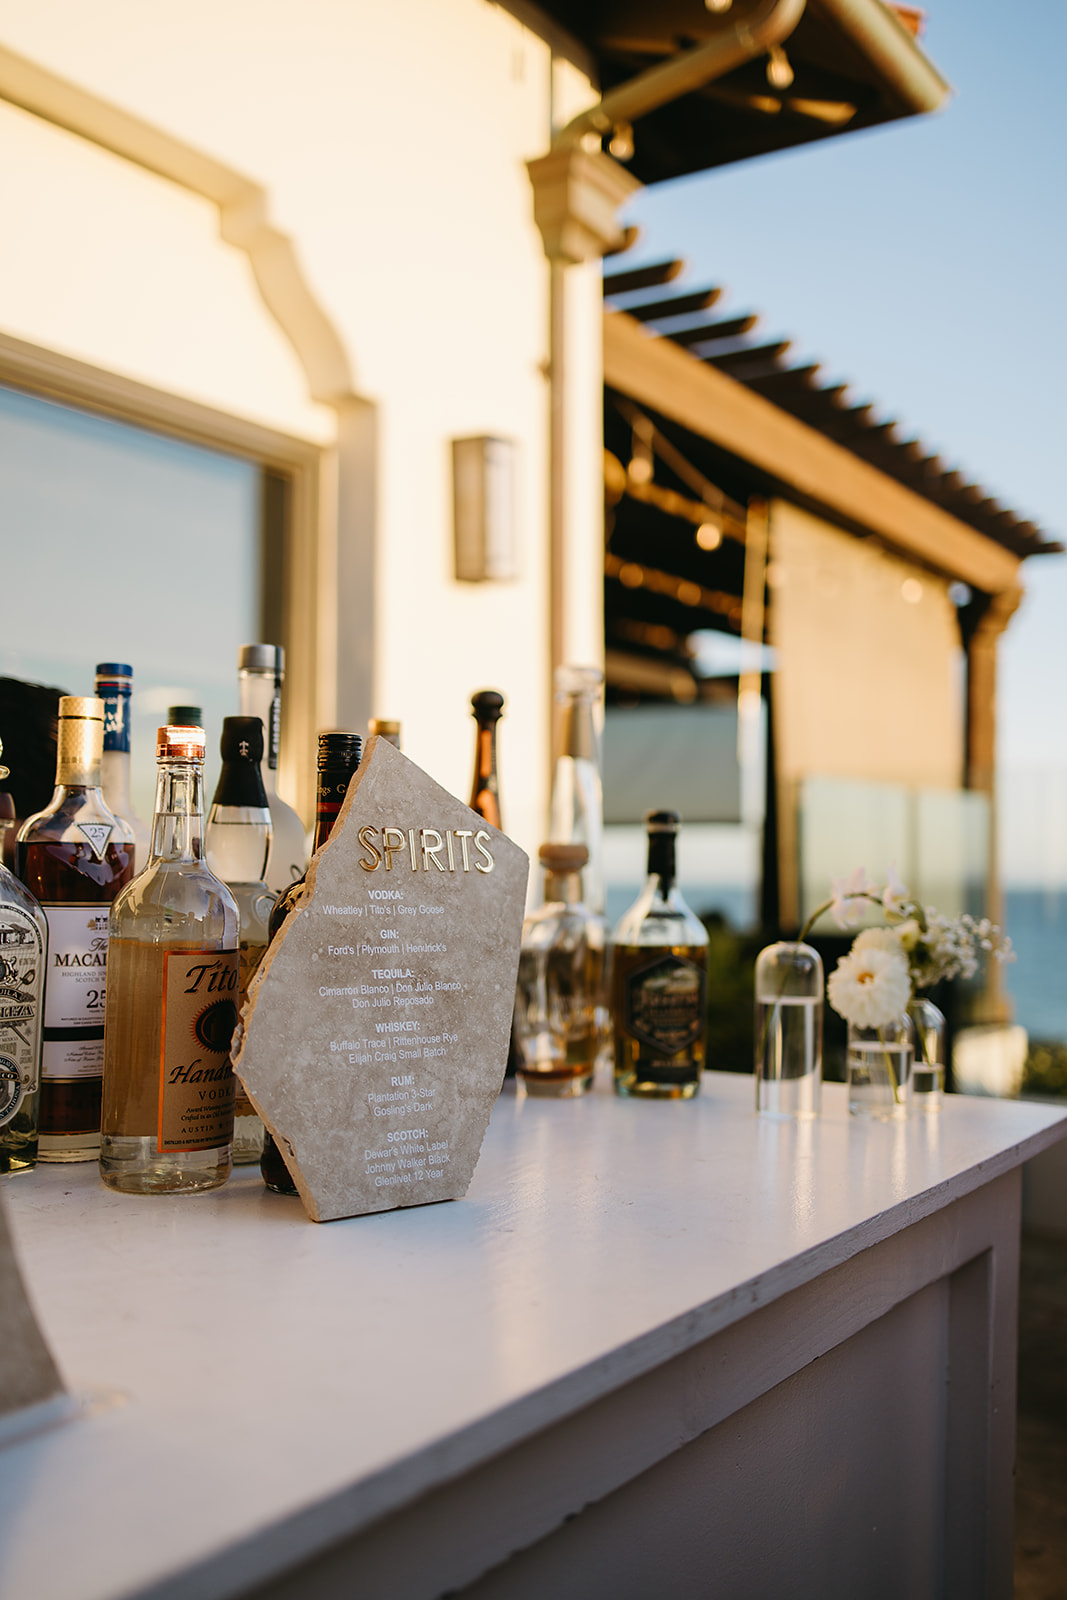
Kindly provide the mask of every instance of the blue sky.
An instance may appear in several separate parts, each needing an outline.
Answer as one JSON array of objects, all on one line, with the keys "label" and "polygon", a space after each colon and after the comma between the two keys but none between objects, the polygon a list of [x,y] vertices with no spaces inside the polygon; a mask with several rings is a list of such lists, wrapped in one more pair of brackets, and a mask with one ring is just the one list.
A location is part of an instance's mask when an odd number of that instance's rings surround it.
[{"label": "blue sky", "polygon": [[[631,203],[626,216],[644,231],[627,264],[679,254],[690,263],[685,283],[727,285],[716,314],[759,310],[761,337],[792,336],[791,358],[823,362],[822,381],[850,381],[855,400],[867,400],[1011,507],[1067,542],[1067,517],[1061,391],[1067,366],[1067,328],[1063,282],[1067,260],[1067,123],[1056,79],[1067,66],[1067,5],[1058,0],[930,0],[923,47],[955,91],[943,112],[647,190]],[[1067,704],[1067,557],[1032,561],[1023,569],[1029,595],[1002,645],[1001,754],[1005,771],[1067,770],[1067,717],[1048,710]]]}]

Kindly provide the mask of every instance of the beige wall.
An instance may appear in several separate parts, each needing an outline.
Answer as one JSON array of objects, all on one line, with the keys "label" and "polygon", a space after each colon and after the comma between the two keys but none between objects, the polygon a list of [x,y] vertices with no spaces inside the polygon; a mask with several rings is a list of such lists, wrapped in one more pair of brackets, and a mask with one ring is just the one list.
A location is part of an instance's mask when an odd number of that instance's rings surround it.
[{"label": "beige wall", "polygon": [[925,787],[959,788],[963,769],[962,654],[954,607],[947,594],[947,582],[886,552],[875,540],[855,538],[782,501],[771,507],[770,638],[779,653],[775,707],[776,752],[779,782],[791,784],[805,777],[847,777]]},{"label": "beige wall", "polygon": [[[547,272],[524,163],[549,148],[552,70],[547,46],[486,0],[305,0],[300,6],[249,0],[187,0],[177,12],[131,0],[42,0],[0,15],[0,44],[251,180],[264,193],[272,224],[292,240],[306,285],[336,333],[352,380],[339,411],[312,399],[304,367],[258,296],[246,255],[218,238],[218,211],[209,201],[10,106],[0,105],[6,247],[0,266],[0,330],[325,446],[317,671],[320,722],[356,724],[371,714],[400,716],[407,751],[452,791],[466,794],[471,756],[470,691],[492,684],[510,701],[501,736],[505,824],[529,848],[541,837],[549,751],[547,676]],[[568,379],[585,399],[587,425],[574,447],[590,463],[571,488],[566,654],[588,660],[600,655],[600,295],[596,267],[573,269],[568,306]],[[509,584],[457,585],[451,577],[450,438],[486,432],[519,440],[519,580]],[[580,103],[590,89],[570,70],[567,95]]]}]

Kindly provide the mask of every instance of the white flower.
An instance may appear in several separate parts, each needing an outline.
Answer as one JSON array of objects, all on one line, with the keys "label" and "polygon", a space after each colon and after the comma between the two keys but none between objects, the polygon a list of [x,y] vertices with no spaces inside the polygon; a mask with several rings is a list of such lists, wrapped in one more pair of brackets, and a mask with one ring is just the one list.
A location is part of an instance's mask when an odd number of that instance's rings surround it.
[{"label": "white flower", "polygon": [[827,990],[830,1003],[841,1016],[858,1027],[875,1028],[882,1027],[901,1016],[910,998],[911,990],[907,961],[902,952],[868,944],[865,948],[855,948],[839,961],[828,982]]},{"label": "white flower", "polygon": [[902,945],[898,928],[875,928],[864,929],[854,939],[852,947],[853,952],[871,949],[882,949],[898,955],[902,953]]},{"label": "white flower", "polygon": [[846,878],[832,880],[830,912],[841,929],[854,927],[864,909],[868,897],[874,892],[875,886],[868,876],[865,868],[859,867]]},{"label": "white flower", "polygon": [[886,916],[892,918],[902,918],[906,916],[911,907],[909,891],[896,875],[895,866],[890,865],[887,874],[887,882],[882,894],[882,903]]}]

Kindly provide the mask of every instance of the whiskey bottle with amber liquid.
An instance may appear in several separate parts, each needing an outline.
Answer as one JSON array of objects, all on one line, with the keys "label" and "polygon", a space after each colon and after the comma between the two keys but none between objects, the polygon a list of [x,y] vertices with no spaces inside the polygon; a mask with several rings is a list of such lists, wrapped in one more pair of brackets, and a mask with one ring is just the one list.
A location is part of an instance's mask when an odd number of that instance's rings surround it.
[{"label": "whiskey bottle with amber liquid", "polygon": [[545,903],[524,919],[513,1026],[518,1075],[528,1095],[574,1097],[585,1093],[592,1085],[600,1041],[597,1011],[602,1006],[607,936],[605,923],[583,903],[582,872],[589,858],[586,845],[549,843],[542,846],[538,857],[545,870]]},{"label": "whiskey bottle with amber liquid", "polygon": [[615,1046],[615,1090],[622,1095],[653,1098],[691,1098],[698,1093],[705,1056],[707,931],[685,903],[676,885],[676,838],[681,819],[675,811],[656,811],[645,816],[648,833],[648,876],[645,889],[615,927],[613,952],[612,1003]]},{"label": "whiskey bottle with amber liquid", "polygon": [[146,869],[120,894],[112,910],[100,1171],[106,1185],[127,1193],[190,1192],[218,1187],[230,1174],[235,1081],[229,1059],[239,981],[238,909],[231,893],[206,865],[202,848],[204,736],[202,728],[166,726],[157,735],[158,782],[150,852]]},{"label": "whiskey bottle with amber liquid", "polygon": [[503,713],[504,698],[498,691],[484,690],[473,695],[471,700],[472,712],[477,724],[474,770],[469,806],[492,826],[503,832],[497,766],[497,725]]},{"label": "whiskey bottle with amber liquid", "polygon": [[[327,843],[344,800],[350,780],[358,769],[362,757],[363,743],[361,736],[341,731],[332,731],[318,735],[316,820],[313,844],[313,855]],[[269,1130],[265,1137],[260,1163],[261,1174],[268,1189],[280,1194],[295,1194],[299,1191]],[[307,892],[306,875],[279,896],[268,923],[270,941],[275,938],[290,913],[299,908]]]},{"label": "whiskey bottle with amber liquid", "polygon": [[134,837],[129,825],[107,807],[100,788],[105,706],[97,697],[63,697],[59,700],[56,789],[48,808],[24,821],[17,840],[17,874],[44,910],[48,926],[48,957],[45,975],[38,1160],[45,1162],[96,1160],[100,1147],[101,1088],[104,1052],[105,996],[111,903],[134,874]]}]

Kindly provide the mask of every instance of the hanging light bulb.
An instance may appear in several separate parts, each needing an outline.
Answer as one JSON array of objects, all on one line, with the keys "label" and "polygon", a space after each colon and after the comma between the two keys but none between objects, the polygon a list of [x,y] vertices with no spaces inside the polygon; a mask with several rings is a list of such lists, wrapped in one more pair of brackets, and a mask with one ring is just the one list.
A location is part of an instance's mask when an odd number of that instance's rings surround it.
[{"label": "hanging light bulb", "polygon": [[611,155],[619,161],[628,161],[634,156],[634,142],[632,125],[624,122],[615,126],[608,148]]},{"label": "hanging light bulb", "polygon": [[794,72],[784,50],[781,46],[772,46],[768,52],[768,62],[766,72],[768,82],[772,87],[782,90],[789,88],[794,82]]},{"label": "hanging light bulb", "polygon": [[732,7],[732,0],[705,0],[705,9],[711,13],[716,14],[721,14],[727,12]]}]

